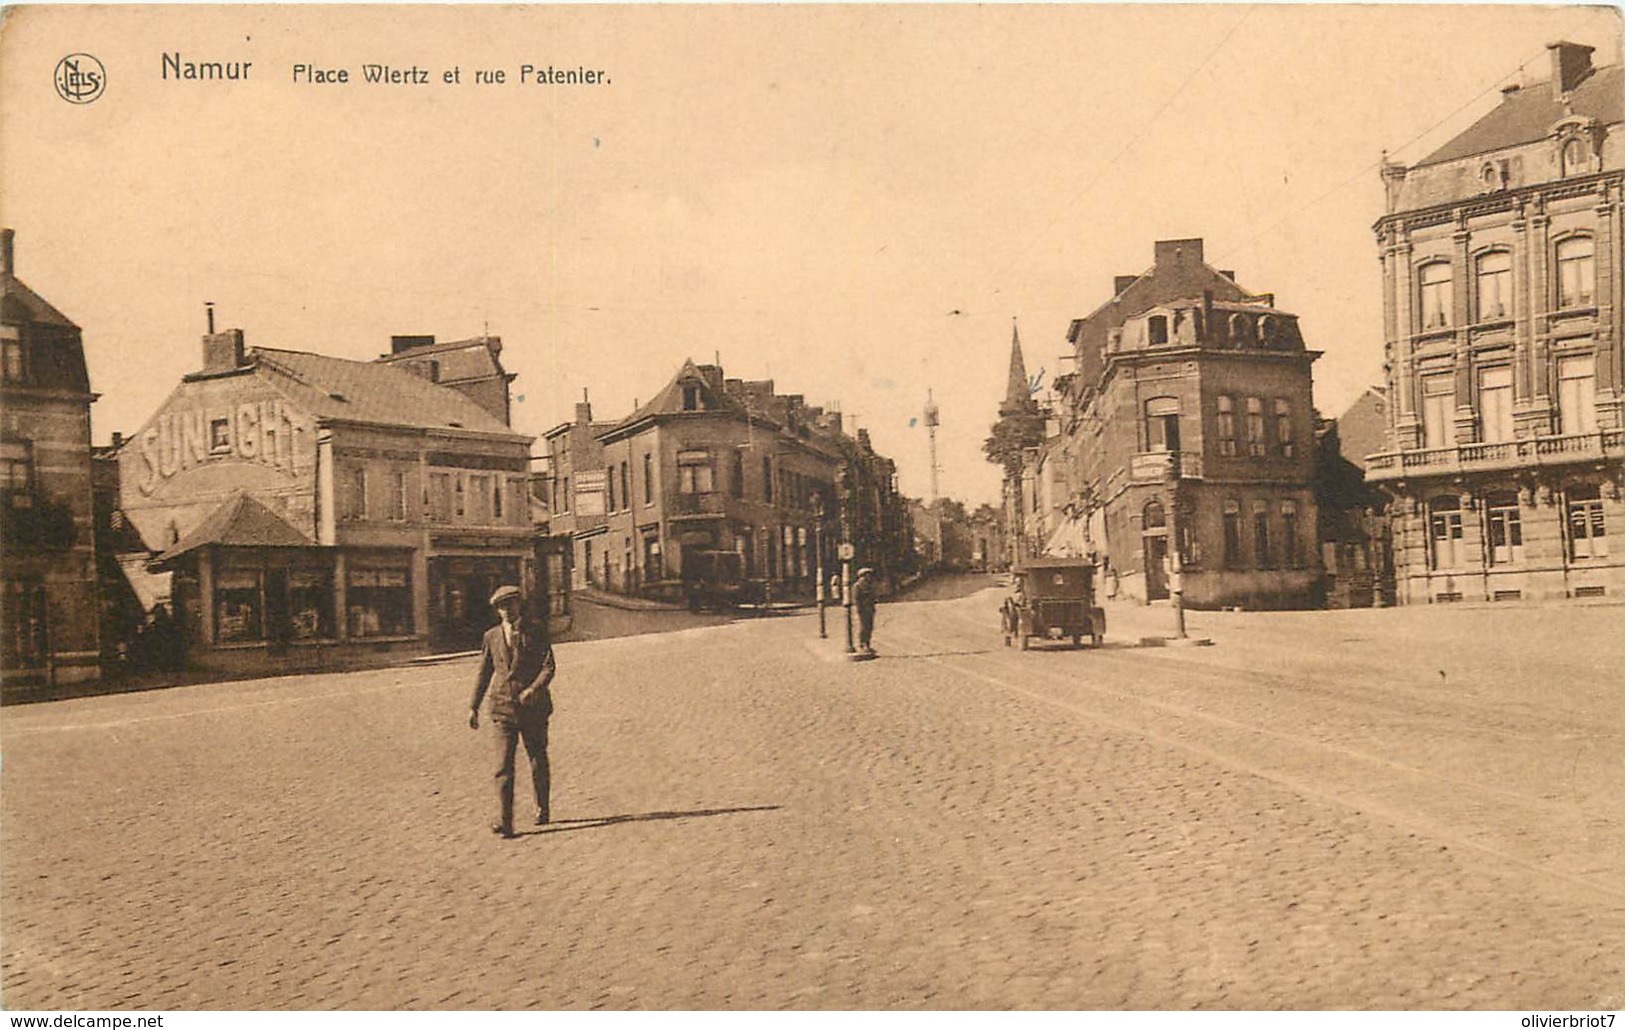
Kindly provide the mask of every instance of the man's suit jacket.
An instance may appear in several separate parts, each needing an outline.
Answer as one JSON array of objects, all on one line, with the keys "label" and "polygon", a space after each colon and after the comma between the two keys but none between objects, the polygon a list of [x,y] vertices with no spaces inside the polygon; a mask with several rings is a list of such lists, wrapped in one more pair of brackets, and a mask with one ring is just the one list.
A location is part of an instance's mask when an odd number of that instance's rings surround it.
[{"label": "man's suit jacket", "polygon": [[[486,633],[483,639],[481,661],[471,707],[477,709],[488,692],[490,696],[490,717],[499,721],[517,721],[521,716],[545,718],[553,711],[549,687],[556,665],[546,626],[535,620],[524,620],[515,626],[515,646],[510,645],[500,622]],[[520,693],[533,686],[537,688],[529,704],[521,706],[518,700]]]}]

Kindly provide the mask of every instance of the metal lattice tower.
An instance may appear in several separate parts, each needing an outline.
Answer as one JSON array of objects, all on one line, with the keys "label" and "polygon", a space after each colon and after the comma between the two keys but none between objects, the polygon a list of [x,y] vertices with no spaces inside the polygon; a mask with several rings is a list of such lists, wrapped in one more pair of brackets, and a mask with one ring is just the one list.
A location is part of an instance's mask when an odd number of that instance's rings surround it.
[{"label": "metal lattice tower", "polygon": [[930,468],[930,503],[935,504],[939,497],[938,482],[938,474],[939,470],[936,445],[936,433],[939,422],[939,410],[929,389],[928,398],[924,411],[924,420],[928,432]]}]

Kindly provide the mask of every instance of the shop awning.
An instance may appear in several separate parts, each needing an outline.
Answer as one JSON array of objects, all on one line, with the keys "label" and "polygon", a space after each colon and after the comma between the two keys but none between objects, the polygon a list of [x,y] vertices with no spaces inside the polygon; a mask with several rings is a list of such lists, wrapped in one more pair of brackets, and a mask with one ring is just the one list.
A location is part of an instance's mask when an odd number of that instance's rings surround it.
[{"label": "shop awning", "polygon": [[239,491],[226,501],[183,538],[152,562],[152,566],[160,569],[181,556],[204,546],[267,547],[309,547],[314,542],[253,496]]}]

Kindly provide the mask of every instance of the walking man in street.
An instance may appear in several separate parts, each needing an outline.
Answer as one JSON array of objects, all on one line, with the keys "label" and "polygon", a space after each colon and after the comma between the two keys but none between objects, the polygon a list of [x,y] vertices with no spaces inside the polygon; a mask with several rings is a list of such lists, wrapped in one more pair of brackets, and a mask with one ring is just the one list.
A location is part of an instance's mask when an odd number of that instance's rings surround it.
[{"label": "walking man in street", "polygon": [[875,653],[871,645],[877,602],[877,590],[872,568],[866,567],[860,569],[852,586],[852,599],[858,613],[860,625],[859,642],[859,652],[865,655],[871,655]]},{"label": "walking man in street", "polygon": [[549,686],[555,672],[555,661],[545,622],[522,617],[522,594],[516,586],[503,585],[494,592],[489,603],[500,614],[500,622],[484,635],[481,660],[469,716],[469,728],[478,729],[480,703],[489,694],[488,713],[496,735],[498,764],[496,779],[499,807],[492,831],[505,838],[512,838],[516,746],[522,740],[528,757],[536,804],[536,825],[546,825],[550,819],[550,774],[547,750],[548,721],[553,708]]}]

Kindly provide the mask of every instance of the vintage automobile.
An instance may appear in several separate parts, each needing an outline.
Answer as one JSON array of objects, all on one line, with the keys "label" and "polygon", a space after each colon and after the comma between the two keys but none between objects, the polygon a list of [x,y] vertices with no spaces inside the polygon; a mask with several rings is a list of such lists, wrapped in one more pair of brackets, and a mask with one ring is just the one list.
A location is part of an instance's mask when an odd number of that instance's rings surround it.
[{"label": "vintage automobile", "polygon": [[1002,629],[1005,647],[1018,639],[1021,650],[1028,650],[1031,637],[1043,640],[1069,638],[1076,647],[1087,634],[1096,648],[1102,646],[1106,623],[1104,611],[1095,605],[1093,566],[1085,560],[1057,558],[1031,558],[1011,568],[1012,592],[1001,608]]},{"label": "vintage automobile", "polygon": [[697,612],[704,608],[720,610],[749,605],[764,606],[769,599],[768,583],[744,578],[743,555],[735,551],[717,550],[684,551],[683,588],[689,610]]}]

